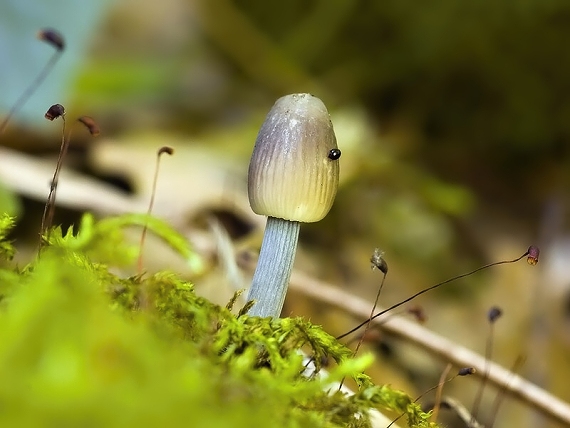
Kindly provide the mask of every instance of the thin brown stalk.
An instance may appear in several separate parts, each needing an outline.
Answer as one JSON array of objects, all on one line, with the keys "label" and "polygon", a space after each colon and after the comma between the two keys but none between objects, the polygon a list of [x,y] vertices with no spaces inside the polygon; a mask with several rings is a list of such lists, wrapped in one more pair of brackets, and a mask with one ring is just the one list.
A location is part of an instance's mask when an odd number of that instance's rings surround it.
[{"label": "thin brown stalk", "polygon": [[431,419],[433,422],[437,422],[442,397],[443,389],[444,384],[447,382],[446,379],[452,367],[452,363],[448,363],[446,367],[442,373],[439,380],[436,391],[435,404],[434,403]]},{"label": "thin brown stalk", "polygon": [[[56,166],[50,185],[50,191],[45,205],[40,228],[40,249],[42,248],[43,242],[43,237],[48,231],[52,224],[55,207],[55,202],[56,194],[59,178],[59,176],[68,147],[71,134],[66,138],[65,134],[66,124],[65,116],[61,115],[62,123],[62,132],[61,145]],[[47,236],[46,240],[50,238]]]},{"label": "thin brown stalk", "polygon": [[[150,216],[152,212],[154,205],[155,198],[158,180],[160,163],[161,155],[165,153],[171,155],[175,152],[171,147],[163,146],[157,152],[156,159],[156,163],[154,172],[153,181],[150,200],[147,211],[147,215]],[[137,263],[139,276],[143,274],[143,250],[148,228],[148,226],[145,222],[141,235],[139,247],[139,254]]]},{"label": "thin brown stalk", "polygon": [[8,124],[15,113],[19,111],[26,102],[37,88],[43,81],[47,76],[61,55],[62,51],[58,50],[52,56],[48,62],[44,67],[39,74],[32,83],[18,99],[13,106],[7,115],[2,121],[0,125],[0,135],[4,132]]}]

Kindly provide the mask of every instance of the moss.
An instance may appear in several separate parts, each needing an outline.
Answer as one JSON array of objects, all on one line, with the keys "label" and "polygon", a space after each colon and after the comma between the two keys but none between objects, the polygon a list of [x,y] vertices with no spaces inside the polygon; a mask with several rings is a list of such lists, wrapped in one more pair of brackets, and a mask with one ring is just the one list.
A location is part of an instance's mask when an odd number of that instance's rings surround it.
[{"label": "moss", "polygon": [[[108,271],[111,265],[132,262],[136,253],[122,241],[121,228],[148,220],[143,216],[127,216],[95,222],[89,215],[84,218],[77,234],[53,229],[39,258],[21,270],[9,264],[15,250],[5,237],[15,221],[6,216],[0,218],[0,255],[6,267],[0,269],[0,379],[0,426],[80,426],[87,427],[188,425],[195,427],[252,427],[259,426],[304,427],[369,427],[367,409],[386,408],[407,413],[411,427],[428,427],[427,416],[404,394],[384,386],[374,386],[362,372],[370,362],[370,356],[353,359],[349,350],[320,328],[301,318],[261,319],[231,312],[196,295],[193,285],[168,272],[143,277],[121,278]],[[315,356],[315,362],[331,357],[338,364],[326,378],[305,376],[300,348]],[[198,260],[181,237],[159,220],[151,219],[149,226],[188,259]],[[360,390],[353,396],[327,392],[327,386],[345,376],[352,376],[359,382]]]}]

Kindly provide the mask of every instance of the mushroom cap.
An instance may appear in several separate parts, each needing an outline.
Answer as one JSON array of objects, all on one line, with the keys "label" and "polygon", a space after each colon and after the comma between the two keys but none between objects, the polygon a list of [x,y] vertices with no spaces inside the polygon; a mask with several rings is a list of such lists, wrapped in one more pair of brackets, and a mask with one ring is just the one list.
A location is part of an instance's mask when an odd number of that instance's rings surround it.
[{"label": "mushroom cap", "polygon": [[328,111],[320,99],[309,94],[291,94],[278,99],[268,114],[260,129],[249,165],[248,184],[249,199],[252,210],[258,214],[292,221],[307,222],[315,222],[324,218],[332,206],[338,187],[340,153]]}]

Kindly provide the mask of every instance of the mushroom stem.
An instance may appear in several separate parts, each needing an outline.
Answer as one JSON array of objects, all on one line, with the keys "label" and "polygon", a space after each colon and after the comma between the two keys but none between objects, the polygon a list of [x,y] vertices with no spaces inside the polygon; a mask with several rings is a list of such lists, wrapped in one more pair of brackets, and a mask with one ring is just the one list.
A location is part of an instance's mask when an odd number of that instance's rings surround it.
[{"label": "mushroom stem", "polygon": [[279,317],[283,306],[295,257],[300,227],[300,223],[296,221],[290,221],[272,217],[268,217],[258,261],[247,300],[256,300],[249,314],[253,316],[268,317]]}]

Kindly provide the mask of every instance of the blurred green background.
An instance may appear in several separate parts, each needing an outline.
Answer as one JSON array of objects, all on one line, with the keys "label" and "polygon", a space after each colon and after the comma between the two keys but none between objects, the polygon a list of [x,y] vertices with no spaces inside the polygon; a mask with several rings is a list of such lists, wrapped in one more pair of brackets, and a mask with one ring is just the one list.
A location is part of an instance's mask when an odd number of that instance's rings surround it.
[{"label": "blurred green background", "polygon": [[[247,164],[259,125],[276,98],[288,93],[309,91],[323,100],[330,110],[341,150],[341,188],[331,214],[320,223],[302,226],[298,268],[373,301],[381,277],[369,269],[369,258],[376,246],[384,251],[390,270],[380,302],[386,307],[427,286],[491,261],[516,258],[532,243],[542,248],[541,263],[534,269],[520,263],[485,272],[433,292],[419,301],[428,314],[427,327],[483,354],[487,332],[486,311],[495,304],[506,312],[496,328],[495,359],[509,368],[520,354],[527,358],[520,373],[565,400],[570,400],[570,245],[568,214],[570,114],[570,3],[561,0],[399,1],[292,0],[287,2],[262,2],[249,0],[130,0],[41,2],[8,0],[0,4],[0,106],[5,114],[51,56],[51,47],[33,39],[38,28],[55,27],[65,36],[68,47],[50,75],[0,137],[0,145],[52,167],[59,143],[60,125],[43,120],[44,111],[56,101],[65,105],[69,116],[93,115],[103,132],[97,142],[75,130],[69,164],[82,174],[113,186],[123,198],[116,208],[104,192],[81,204],[61,190],[63,201],[56,220],[68,224],[85,208],[105,215],[131,209],[144,210],[149,197],[156,149],[168,143],[178,151],[163,161],[155,213],[170,220],[212,259],[211,271],[195,280],[199,291],[223,304],[232,291],[216,257],[215,240],[207,224],[213,216],[226,227],[237,249],[257,249],[264,221],[248,212],[246,189]],[[389,382],[416,395],[435,384],[445,363],[393,338],[385,337],[377,347],[379,362],[373,372],[376,383]],[[34,181],[27,170],[7,173],[7,155],[0,155],[1,202],[20,214],[19,244],[26,255],[26,237],[35,237],[47,180]],[[286,314],[305,315],[338,335],[358,321],[294,294],[287,300]],[[512,400],[506,400],[495,427],[555,426]],[[452,383],[447,391],[470,406],[477,387],[477,379]],[[151,243],[147,253],[149,269],[171,268],[169,257]],[[483,403],[492,403],[492,388]],[[449,419],[449,426],[463,426]]]}]

